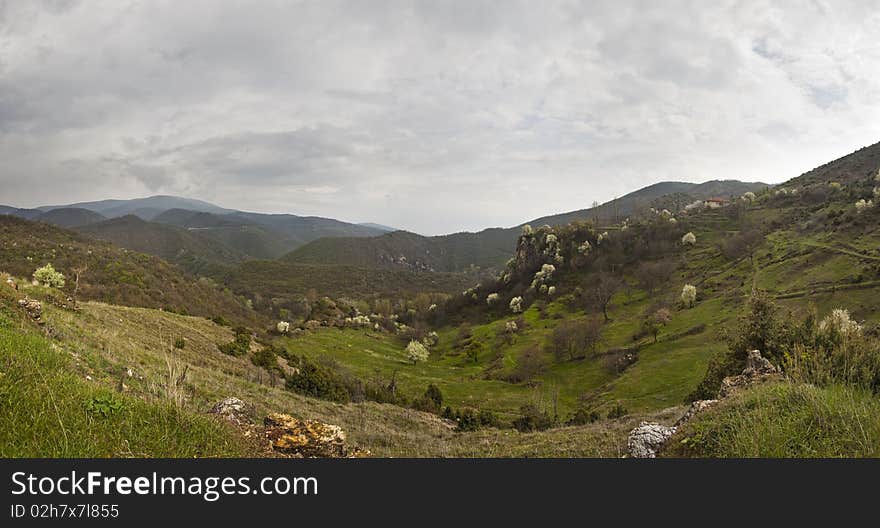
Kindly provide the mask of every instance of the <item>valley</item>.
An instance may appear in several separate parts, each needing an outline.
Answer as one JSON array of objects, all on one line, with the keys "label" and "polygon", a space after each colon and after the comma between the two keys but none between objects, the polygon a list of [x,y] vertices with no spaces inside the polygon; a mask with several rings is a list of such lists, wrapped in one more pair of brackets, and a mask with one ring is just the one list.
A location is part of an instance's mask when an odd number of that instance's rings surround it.
[{"label": "valley", "polygon": [[[0,371],[0,395],[17,406],[1,426],[3,456],[279,456],[260,439],[207,413],[223,398],[234,397],[253,405],[258,418],[275,411],[342,427],[352,445],[375,456],[625,456],[629,432],[644,420],[671,426],[686,413],[692,401],[714,399],[724,378],[740,374],[747,350],[757,349],[785,375],[769,384],[744,389],[679,428],[666,454],[677,456],[875,456],[880,445],[877,391],[880,386],[880,232],[877,228],[880,144],[858,151],[777,186],[738,182],[660,183],[597,207],[543,218],[510,228],[428,237],[387,228],[290,215],[259,215],[171,197],[29,209],[5,207],[0,218]],[[49,263],[64,279],[42,283],[34,274]],[[800,439],[796,446],[781,438],[772,447],[756,445],[757,434]],[[805,409],[823,408],[830,413],[824,422],[809,421]],[[844,440],[858,419],[863,427],[858,446]],[[23,299],[40,303],[39,318],[21,304]],[[26,402],[26,392],[44,395]]]}]

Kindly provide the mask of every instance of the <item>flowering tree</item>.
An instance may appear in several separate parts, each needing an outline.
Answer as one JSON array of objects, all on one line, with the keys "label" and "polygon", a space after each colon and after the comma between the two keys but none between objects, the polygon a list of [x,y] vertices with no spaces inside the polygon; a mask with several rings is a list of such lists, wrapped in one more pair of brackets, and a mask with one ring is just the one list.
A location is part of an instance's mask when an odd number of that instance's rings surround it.
[{"label": "flowering tree", "polygon": [[487,297],[486,301],[489,306],[490,306],[498,302],[499,298],[499,294],[497,293],[490,293]]},{"label": "flowering tree", "polygon": [[695,286],[689,284],[685,284],[682,290],[681,296],[681,300],[683,304],[687,307],[692,307],[696,300],[697,295],[697,291]]},{"label": "flowering tree", "polygon": [[643,323],[646,330],[653,335],[655,344],[658,340],[659,331],[671,321],[671,313],[669,309],[665,308],[660,308],[648,316]]},{"label": "flowering tree", "polygon": [[284,334],[289,332],[290,325],[289,322],[285,321],[279,321],[276,326],[277,331],[280,333]]},{"label": "flowering tree", "polygon": [[696,242],[696,237],[693,232],[688,232],[683,236],[681,240],[683,245],[694,245]]},{"label": "flowering tree", "polygon": [[51,263],[37,269],[33,274],[34,280],[46,287],[62,288],[65,284],[65,279],[64,275],[54,269]]},{"label": "flowering tree", "polygon": [[860,213],[867,209],[871,208],[874,205],[872,200],[868,200],[860,199],[855,204],[856,212]]},{"label": "flowering tree", "polygon": [[845,338],[856,336],[861,333],[861,326],[855,321],[851,319],[849,312],[845,309],[838,308],[833,310],[826,318],[822,320],[819,326],[819,331],[826,335],[836,334]]},{"label": "flowering tree", "polygon": [[523,300],[521,296],[516,296],[509,302],[509,307],[513,313],[522,313],[522,302]]},{"label": "flowering tree", "polygon": [[412,339],[406,348],[407,358],[414,364],[415,364],[421,361],[425,361],[429,358],[429,353],[426,347],[420,342]]}]

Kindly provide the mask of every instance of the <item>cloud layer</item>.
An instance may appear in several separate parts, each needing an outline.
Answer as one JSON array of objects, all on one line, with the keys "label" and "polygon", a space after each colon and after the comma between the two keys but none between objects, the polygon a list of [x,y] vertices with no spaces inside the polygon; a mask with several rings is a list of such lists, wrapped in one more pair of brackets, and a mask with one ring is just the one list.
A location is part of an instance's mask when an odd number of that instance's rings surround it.
[{"label": "cloud layer", "polygon": [[582,208],[660,180],[744,179],[778,182],[880,139],[880,41],[875,37],[880,15],[873,2],[623,2],[437,1],[341,2],[103,2],[0,0],[0,202],[22,206],[163,193],[186,195],[241,209],[327,216],[350,221],[374,221],[429,234],[512,225],[544,214]]}]

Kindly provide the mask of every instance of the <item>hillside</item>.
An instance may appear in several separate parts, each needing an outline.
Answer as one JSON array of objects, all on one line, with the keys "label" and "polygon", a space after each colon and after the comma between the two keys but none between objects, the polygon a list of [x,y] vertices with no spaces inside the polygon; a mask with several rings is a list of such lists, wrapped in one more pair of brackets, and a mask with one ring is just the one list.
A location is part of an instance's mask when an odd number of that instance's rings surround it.
[{"label": "hillside", "polygon": [[649,186],[593,208],[542,217],[512,228],[493,228],[474,233],[461,233],[429,237],[403,232],[395,232],[364,240],[356,240],[348,238],[318,240],[294,250],[283,258],[288,261],[309,264],[342,263],[355,266],[427,270],[452,272],[465,270],[475,266],[482,268],[499,268],[510,258],[522,225],[540,226],[545,225],[558,226],[586,220],[602,223],[615,223],[642,210],[652,207],[677,210],[696,200],[719,197],[726,199],[764,188],[767,184],[733,181],[711,181],[700,184],[677,182],[663,182]]},{"label": "hillside", "polygon": [[176,264],[194,274],[214,275],[244,259],[244,255],[237,252],[220,243],[205,239],[187,230],[154,222],[148,222],[132,214],[96,223],[78,227],[77,231],[98,239],[138,252],[157,256],[169,262]]},{"label": "hillside", "polygon": [[77,208],[60,208],[48,211],[31,218],[33,220],[49,223],[60,227],[69,228],[94,224],[106,220],[105,216],[87,209]]},{"label": "hillside", "polygon": [[292,246],[281,239],[279,234],[255,222],[240,218],[235,215],[224,215],[180,209],[170,209],[157,216],[154,221],[158,223],[171,225],[186,229],[194,236],[213,241],[222,245],[239,254],[242,259],[273,259],[285,253]]},{"label": "hillside", "polygon": [[47,224],[34,222],[3,215],[0,219],[0,269],[16,276],[29,278],[37,267],[50,263],[67,277],[64,294],[72,295],[77,286],[75,281],[76,269],[81,271],[78,292],[80,299],[96,300],[126,305],[168,309],[206,316],[222,315],[228,319],[251,322],[256,320],[256,315],[242,300],[206,281],[186,276],[180,270],[157,257],[124,249],[83,235]]}]

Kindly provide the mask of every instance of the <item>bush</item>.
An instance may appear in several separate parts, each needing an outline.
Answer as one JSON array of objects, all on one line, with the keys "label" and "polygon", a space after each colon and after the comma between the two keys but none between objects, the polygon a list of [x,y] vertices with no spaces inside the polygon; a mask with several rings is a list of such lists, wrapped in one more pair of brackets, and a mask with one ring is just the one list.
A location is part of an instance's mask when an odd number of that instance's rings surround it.
[{"label": "bush", "polygon": [[298,373],[287,376],[286,388],[291,391],[302,395],[325,399],[346,404],[351,400],[351,395],[344,380],[329,368],[302,357],[296,359]]},{"label": "bush", "polygon": [[173,347],[176,349],[184,349],[186,344],[186,340],[182,337],[177,337],[173,342]]},{"label": "bush", "polygon": [[546,349],[556,357],[557,361],[582,359],[595,352],[601,339],[602,321],[597,317],[592,317],[585,319],[565,322],[556,327],[546,345]]},{"label": "bush", "polygon": [[513,421],[514,428],[521,432],[529,432],[545,430],[553,426],[555,421],[547,411],[541,411],[535,404],[526,404],[520,408],[521,416]]},{"label": "bush", "polygon": [[600,414],[594,410],[588,410],[584,408],[579,408],[572,417],[568,420],[567,425],[573,426],[590,424],[595,422],[600,419]]},{"label": "bush", "polygon": [[469,408],[461,411],[457,416],[457,431],[473,431],[478,430],[480,426],[480,422],[478,417],[474,410]]},{"label": "bush", "polygon": [[63,288],[65,284],[65,279],[64,275],[54,269],[51,263],[37,269],[33,274],[34,280],[46,287]]},{"label": "bush", "polygon": [[429,384],[424,394],[413,402],[413,407],[418,410],[438,414],[442,408],[443,398],[441,391],[435,384]]},{"label": "bush", "polygon": [[265,347],[256,351],[250,357],[252,363],[256,366],[264,368],[271,371],[280,371],[280,368],[278,364],[276,353],[272,347]]},{"label": "bush", "polygon": [[607,419],[616,419],[624,417],[628,414],[628,410],[619,403],[616,403],[615,406],[610,409],[607,414]]},{"label": "bush", "polygon": [[243,327],[237,327],[234,329],[235,337],[232,342],[220,345],[218,345],[219,350],[225,354],[237,357],[246,356],[250,350],[251,336],[250,330]]}]

